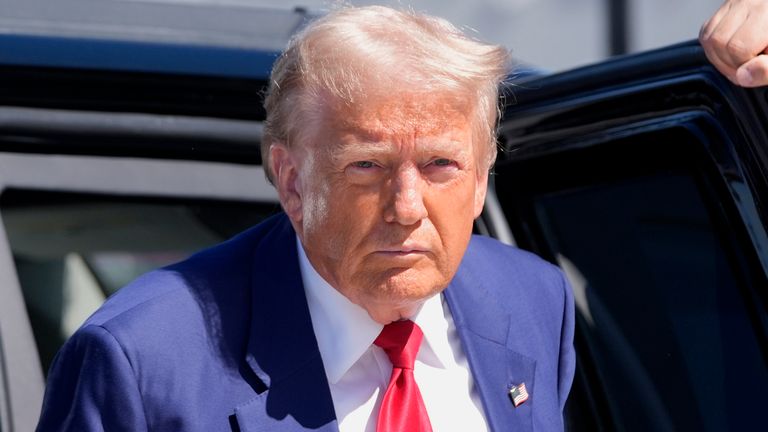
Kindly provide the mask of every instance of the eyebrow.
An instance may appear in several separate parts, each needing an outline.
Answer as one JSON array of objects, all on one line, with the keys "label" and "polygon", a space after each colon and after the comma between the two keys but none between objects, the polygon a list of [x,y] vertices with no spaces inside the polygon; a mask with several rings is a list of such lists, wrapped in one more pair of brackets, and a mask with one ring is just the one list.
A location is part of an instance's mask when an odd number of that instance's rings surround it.
[{"label": "eyebrow", "polygon": [[362,160],[375,158],[379,155],[383,156],[391,152],[393,145],[390,143],[380,141],[376,142],[367,140],[363,141],[357,141],[351,142],[343,139],[339,142],[333,143],[328,150],[332,160],[337,161],[341,159],[349,159]]},{"label": "eyebrow", "polygon": [[[397,145],[387,140],[376,141],[367,139],[359,140],[342,140],[330,146],[329,152],[332,159],[336,162],[343,157],[345,159],[358,159],[362,160],[380,157],[391,154]],[[416,154],[444,154],[447,152],[452,152],[452,158],[459,159],[466,159],[472,150],[457,139],[442,139],[439,137],[426,137],[421,139],[417,139],[417,145],[420,147]],[[349,134],[357,138],[360,135],[354,134]]]}]

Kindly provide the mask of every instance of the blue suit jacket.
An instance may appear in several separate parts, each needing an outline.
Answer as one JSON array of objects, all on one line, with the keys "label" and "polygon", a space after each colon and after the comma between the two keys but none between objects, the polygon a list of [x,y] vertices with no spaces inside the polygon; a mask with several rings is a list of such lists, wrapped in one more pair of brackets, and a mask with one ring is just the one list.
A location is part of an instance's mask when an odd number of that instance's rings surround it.
[{"label": "blue suit jacket", "polygon": [[[271,431],[338,430],[330,392],[315,338],[301,280],[293,230],[285,215],[276,216],[220,245],[194,255],[186,261],[143,276],[111,297],[60,350],[50,372],[39,430],[96,431]],[[455,277],[445,293],[491,428],[495,431],[553,431],[562,429],[562,410],[574,372],[572,296],[558,269],[531,255],[486,238],[474,237]],[[508,386],[525,382],[531,399],[515,409],[508,396]]]}]

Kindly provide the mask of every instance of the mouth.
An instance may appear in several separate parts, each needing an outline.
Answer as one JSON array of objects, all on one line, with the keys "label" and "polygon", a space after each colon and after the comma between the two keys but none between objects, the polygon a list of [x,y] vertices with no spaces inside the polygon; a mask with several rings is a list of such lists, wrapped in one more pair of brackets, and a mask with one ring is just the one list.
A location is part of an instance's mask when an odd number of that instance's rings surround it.
[{"label": "mouth", "polygon": [[379,251],[376,253],[380,254],[394,256],[405,256],[418,255],[422,255],[427,253],[427,251],[421,250],[401,250],[393,251],[385,250],[383,251]]},{"label": "mouth", "polygon": [[382,248],[375,253],[386,256],[397,257],[421,256],[430,253],[430,249],[427,247],[419,245],[401,245],[403,246],[388,247]]}]

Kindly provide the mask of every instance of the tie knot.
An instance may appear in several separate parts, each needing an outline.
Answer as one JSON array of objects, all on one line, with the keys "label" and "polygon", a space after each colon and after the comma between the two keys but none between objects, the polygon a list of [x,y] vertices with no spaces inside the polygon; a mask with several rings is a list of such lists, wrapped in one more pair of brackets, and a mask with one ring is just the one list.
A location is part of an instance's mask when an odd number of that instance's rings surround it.
[{"label": "tie knot", "polygon": [[385,351],[394,367],[406,369],[413,369],[415,360],[423,337],[421,329],[412,320],[405,320],[403,321],[396,321],[384,326],[380,334],[374,342],[374,344],[380,347]]}]

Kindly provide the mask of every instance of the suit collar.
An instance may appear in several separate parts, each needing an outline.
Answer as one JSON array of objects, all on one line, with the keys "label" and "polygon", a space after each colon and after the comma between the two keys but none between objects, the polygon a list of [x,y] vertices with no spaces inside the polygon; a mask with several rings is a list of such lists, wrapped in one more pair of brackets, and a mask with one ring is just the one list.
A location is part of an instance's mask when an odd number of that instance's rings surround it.
[{"label": "suit collar", "polygon": [[[485,283],[487,278],[473,272],[472,267],[463,263],[450,285],[445,291],[445,297],[454,319],[476,385],[480,394],[489,427],[494,431],[511,430],[532,430],[532,414],[535,361],[510,349],[510,329],[513,324],[508,313],[500,308],[501,300],[495,297],[498,290],[491,290]],[[515,408],[508,395],[510,386],[525,383],[531,400]],[[465,260],[472,259],[467,252]]]},{"label": "suit collar", "polygon": [[310,429],[334,431],[338,430],[331,396],[312,325],[301,280],[295,242],[295,234],[287,217],[282,214],[264,223],[266,232],[255,246],[252,277],[252,320],[246,358],[247,363],[256,375],[266,385],[266,390],[253,399],[236,408],[235,412],[241,431],[294,431]]}]

